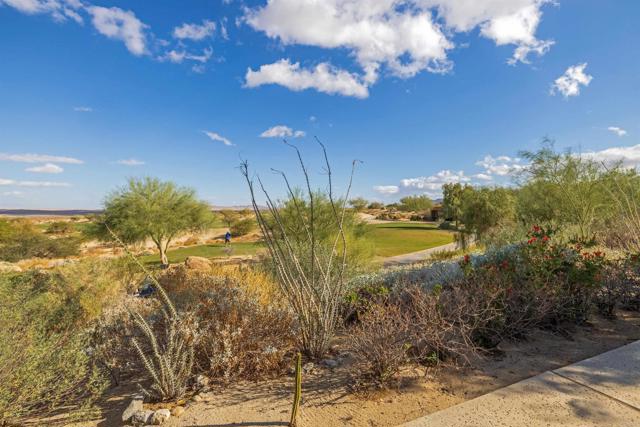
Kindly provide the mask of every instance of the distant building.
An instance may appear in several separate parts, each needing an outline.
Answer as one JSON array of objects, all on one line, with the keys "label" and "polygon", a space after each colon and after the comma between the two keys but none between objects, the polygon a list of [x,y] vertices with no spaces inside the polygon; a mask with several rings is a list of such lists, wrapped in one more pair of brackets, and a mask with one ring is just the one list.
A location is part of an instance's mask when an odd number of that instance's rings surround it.
[{"label": "distant building", "polygon": [[431,217],[431,221],[437,221],[444,220],[444,209],[442,204],[435,204],[431,209],[431,213],[430,211]]}]

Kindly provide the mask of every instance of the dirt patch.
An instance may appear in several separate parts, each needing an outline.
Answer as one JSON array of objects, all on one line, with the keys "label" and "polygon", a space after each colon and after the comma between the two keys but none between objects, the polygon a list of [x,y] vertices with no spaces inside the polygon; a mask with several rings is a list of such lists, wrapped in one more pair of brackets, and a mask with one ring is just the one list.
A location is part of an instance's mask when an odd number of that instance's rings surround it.
[{"label": "dirt patch", "polygon": [[[455,370],[446,368],[434,375],[421,369],[405,369],[396,389],[362,395],[349,391],[351,362],[348,358],[337,369],[318,368],[316,372],[304,376],[303,397],[299,425],[306,427],[320,427],[344,425],[359,426],[393,426],[454,405],[543,372],[582,360],[640,339],[640,317],[639,313],[621,312],[617,320],[596,319],[591,323],[561,334],[548,331],[535,331],[522,341],[502,343],[492,354],[477,362],[473,368]],[[202,395],[202,401],[191,403],[184,414],[178,418],[173,418],[163,425],[170,427],[203,426],[272,426],[287,425],[292,397],[292,377],[257,383],[237,383]],[[115,391],[104,409],[110,416],[92,423],[75,424],[85,426],[120,426],[114,416]]]}]

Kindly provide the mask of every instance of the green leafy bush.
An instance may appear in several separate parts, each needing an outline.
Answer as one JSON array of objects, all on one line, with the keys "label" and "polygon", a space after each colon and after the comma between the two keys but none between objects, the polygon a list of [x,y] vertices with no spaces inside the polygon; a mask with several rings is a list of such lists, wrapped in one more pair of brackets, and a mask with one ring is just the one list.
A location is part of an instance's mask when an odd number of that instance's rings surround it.
[{"label": "green leafy bush", "polygon": [[72,236],[68,237],[51,238],[36,229],[30,222],[18,220],[9,222],[3,221],[0,225],[0,260],[14,262],[24,259],[33,258],[62,258],[77,255],[80,249],[80,239]]},{"label": "green leafy bush", "polygon": [[75,229],[72,223],[64,221],[55,221],[47,225],[46,232],[48,234],[52,234],[61,235],[73,233]]},{"label": "green leafy bush", "polygon": [[66,411],[80,415],[90,410],[106,385],[106,381],[88,353],[88,335],[85,328],[92,319],[99,315],[96,305],[105,300],[104,289],[96,289],[85,281],[92,278],[58,271],[52,273],[34,272],[10,276],[0,276],[0,316],[2,323],[0,330],[0,391],[0,419],[16,423],[26,417],[35,416],[42,417],[64,407]]},{"label": "green leafy bush", "polygon": [[234,221],[231,226],[230,229],[232,236],[243,236],[248,234],[255,230],[257,226],[255,219],[252,217],[248,217],[250,218],[245,218]]}]

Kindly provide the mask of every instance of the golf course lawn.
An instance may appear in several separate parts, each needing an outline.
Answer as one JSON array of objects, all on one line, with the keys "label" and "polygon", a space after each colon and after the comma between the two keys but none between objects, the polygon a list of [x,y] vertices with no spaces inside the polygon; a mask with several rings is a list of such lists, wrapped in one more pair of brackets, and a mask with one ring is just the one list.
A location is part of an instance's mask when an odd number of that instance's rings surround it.
[{"label": "golf course lawn", "polygon": [[[178,263],[183,262],[188,256],[195,256],[209,258],[226,257],[225,244],[207,244],[175,249],[167,251],[170,263]],[[263,248],[262,244],[254,242],[241,242],[231,244],[232,251],[230,255],[252,255],[256,253],[258,249]],[[157,254],[142,257],[141,260],[147,264],[159,264],[160,260]]]},{"label": "golf course lawn", "polygon": [[392,223],[371,224],[372,229],[369,233],[368,237],[374,242],[375,248],[375,255],[378,257],[389,257],[414,252],[447,244],[454,241],[454,236],[451,232],[438,229],[436,225],[432,223],[404,222],[394,222]]},{"label": "golf course lawn", "polygon": [[[405,222],[391,222],[393,223],[371,224],[371,228],[367,236],[374,244],[374,256],[381,258],[410,253],[443,245],[453,242],[453,233],[438,229],[434,223]],[[168,255],[170,262],[175,263],[183,262],[189,256],[195,256],[208,258],[227,257],[224,244],[207,244],[169,250]],[[260,242],[241,242],[231,244],[232,251],[231,255],[252,255],[265,246]],[[159,264],[159,255],[142,256],[142,262],[149,264]]]}]

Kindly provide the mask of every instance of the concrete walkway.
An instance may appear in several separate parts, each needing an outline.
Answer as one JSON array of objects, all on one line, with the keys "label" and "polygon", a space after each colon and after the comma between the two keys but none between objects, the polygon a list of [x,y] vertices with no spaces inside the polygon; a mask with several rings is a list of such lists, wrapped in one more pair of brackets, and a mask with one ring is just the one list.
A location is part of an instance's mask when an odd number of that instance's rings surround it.
[{"label": "concrete walkway", "polygon": [[411,264],[427,260],[431,254],[444,251],[452,251],[458,249],[457,242],[447,244],[411,253],[389,257],[384,260],[383,265],[386,267]]},{"label": "concrete walkway", "polygon": [[640,340],[628,345],[554,371],[550,371],[477,398],[407,423],[402,427],[508,427],[543,426],[593,427],[597,426],[616,427],[640,426]]}]

